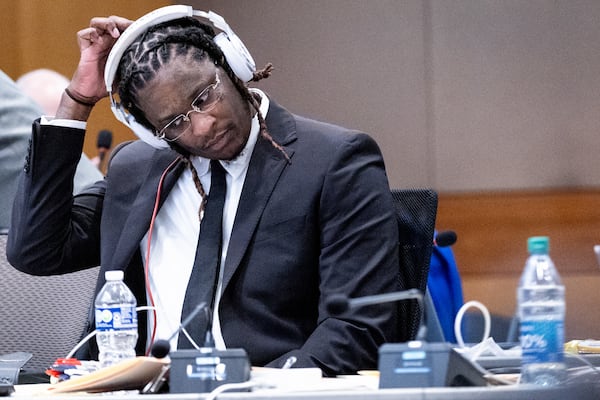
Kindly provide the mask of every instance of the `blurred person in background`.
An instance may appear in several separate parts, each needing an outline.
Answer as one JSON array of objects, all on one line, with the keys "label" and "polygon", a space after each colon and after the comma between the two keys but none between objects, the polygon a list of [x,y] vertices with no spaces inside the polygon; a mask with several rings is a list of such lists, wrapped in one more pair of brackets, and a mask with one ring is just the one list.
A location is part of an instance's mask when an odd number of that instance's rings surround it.
[{"label": "blurred person in background", "polygon": [[[40,104],[45,96],[41,96],[47,86],[44,82],[45,77],[51,80],[50,76],[43,73],[29,75],[27,79],[28,90],[32,90],[31,95],[25,92],[8,76],[0,69],[0,231],[6,231],[10,224],[10,219],[13,200],[16,192],[19,174],[23,169],[31,136],[31,128],[34,120],[47,113]],[[103,177],[84,154],[83,154],[75,172],[74,193],[78,193],[86,186]],[[49,115],[54,115],[64,86],[59,93],[54,92],[55,106]],[[35,82],[38,78],[39,92],[36,93]],[[33,99],[33,95],[40,98],[40,103]],[[50,100],[43,103],[49,105]],[[48,99],[53,96],[48,95]]]},{"label": "blurred person in background", "polygon": [[58,108],[63,91],[69,85],[69,79],[57,72],[49,69],[37,69],[26,73],[19,77],[16,81],[17,86],[28,96],[34,100],[41,108],[44,115],[50,116],[54,116]]}]

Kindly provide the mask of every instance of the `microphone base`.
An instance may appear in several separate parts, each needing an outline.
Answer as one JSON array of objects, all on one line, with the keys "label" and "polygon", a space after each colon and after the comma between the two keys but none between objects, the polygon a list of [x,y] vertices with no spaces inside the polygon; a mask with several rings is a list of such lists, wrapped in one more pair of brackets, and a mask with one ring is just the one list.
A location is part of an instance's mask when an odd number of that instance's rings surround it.
[{"label": "microphone base", "polygon": [[379,388],[438,387],[469,386],[486,386],[487,382],[484,376],[487,372],[475,363],[468,360],[456,351],[447,343],[428,343],[420,341],[414,341],[405,343],[385,343],[379,349],[379,366],[380,375]]},{"label": "microphone base", "polygon": [[169,382],[169,393],[207,393],[224,384],[247,382],[250,378],[250,363],[246,350],[239,348],[220,350],[213,348],[203,348],[199,350],[191,349],[177,350],[170,353],[171,363]]}]

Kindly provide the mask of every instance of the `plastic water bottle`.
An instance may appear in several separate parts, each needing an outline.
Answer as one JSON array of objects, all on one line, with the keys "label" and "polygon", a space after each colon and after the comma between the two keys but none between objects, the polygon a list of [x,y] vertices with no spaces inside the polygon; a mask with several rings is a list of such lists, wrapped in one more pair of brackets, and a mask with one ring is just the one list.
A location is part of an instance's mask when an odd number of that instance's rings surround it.
[{"label": "plastic water bottle", "polygon": [[566,377],[566,369],[563,357],[564,339],[565,297],[565,290],[554,264],[549,255],[549,238],[542,236],[528,238],[528,248],[529,256],[519,283],[517,299],[518,309],[518,315],[520,319],[520,339],[522,350],[521,382],[547,386],[559,385]]},{"label": "plastic water bottle", "polygon": [[105,271],[106,283],[96,297],[95,304],[96,338],[99,350],[99,359],[101,367],[107,367],[118,363],[125,359],[136,357],[135,348],[138,336],[137,323],[136,300],[133,294],[123,281],[124,272],[120,270]]}]

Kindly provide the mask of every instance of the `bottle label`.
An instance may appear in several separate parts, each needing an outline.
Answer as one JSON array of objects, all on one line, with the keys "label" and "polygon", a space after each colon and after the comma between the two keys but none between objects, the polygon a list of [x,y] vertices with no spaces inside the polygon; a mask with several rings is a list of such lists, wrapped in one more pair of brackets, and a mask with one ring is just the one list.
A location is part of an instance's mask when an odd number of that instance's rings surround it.
[{"label": "bottle label", "polygon": [[136,308],[131,306],[117,306],[119,307],[96,308],[95,313],[96,329],[100,331],[137,329],[137,317]]},{"label": "bottle label", "polygon": [[557,320],[532,320],[521,322],[521,341],[523,364],[538,363],[554,363],[563,361],[564,331],[564,326],[563,321]]}]

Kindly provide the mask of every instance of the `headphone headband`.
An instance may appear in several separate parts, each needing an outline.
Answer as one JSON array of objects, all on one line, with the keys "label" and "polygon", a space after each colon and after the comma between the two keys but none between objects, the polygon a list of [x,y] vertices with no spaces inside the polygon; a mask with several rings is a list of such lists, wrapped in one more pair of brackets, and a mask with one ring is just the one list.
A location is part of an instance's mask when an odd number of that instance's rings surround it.
[{"label": "headphone headband", "polygon": [[115,99],[113,91],[113,84],[120,61],[127,48],[143,33],[156,24],[185,17],[199,17],[207,20],[216,28],[221,31],[213,39],[216,45],[220,48],[232,70],[238,78],[245,82],[251,81],[256,70],[254,60],[243,43],[221,16],[211,11],[207,12],[195,10],[190,6],[182,5],[171,5],[154,10],[133,22],[120,36],[112,48],[108,56],[104,73],[104,80],[111,102],[111,108],[116,118],[134,131],[139,138],[156,148],[169,148],[168,144],[158,138],[151,132],[140,124],[125,110],[120,102]]}]

